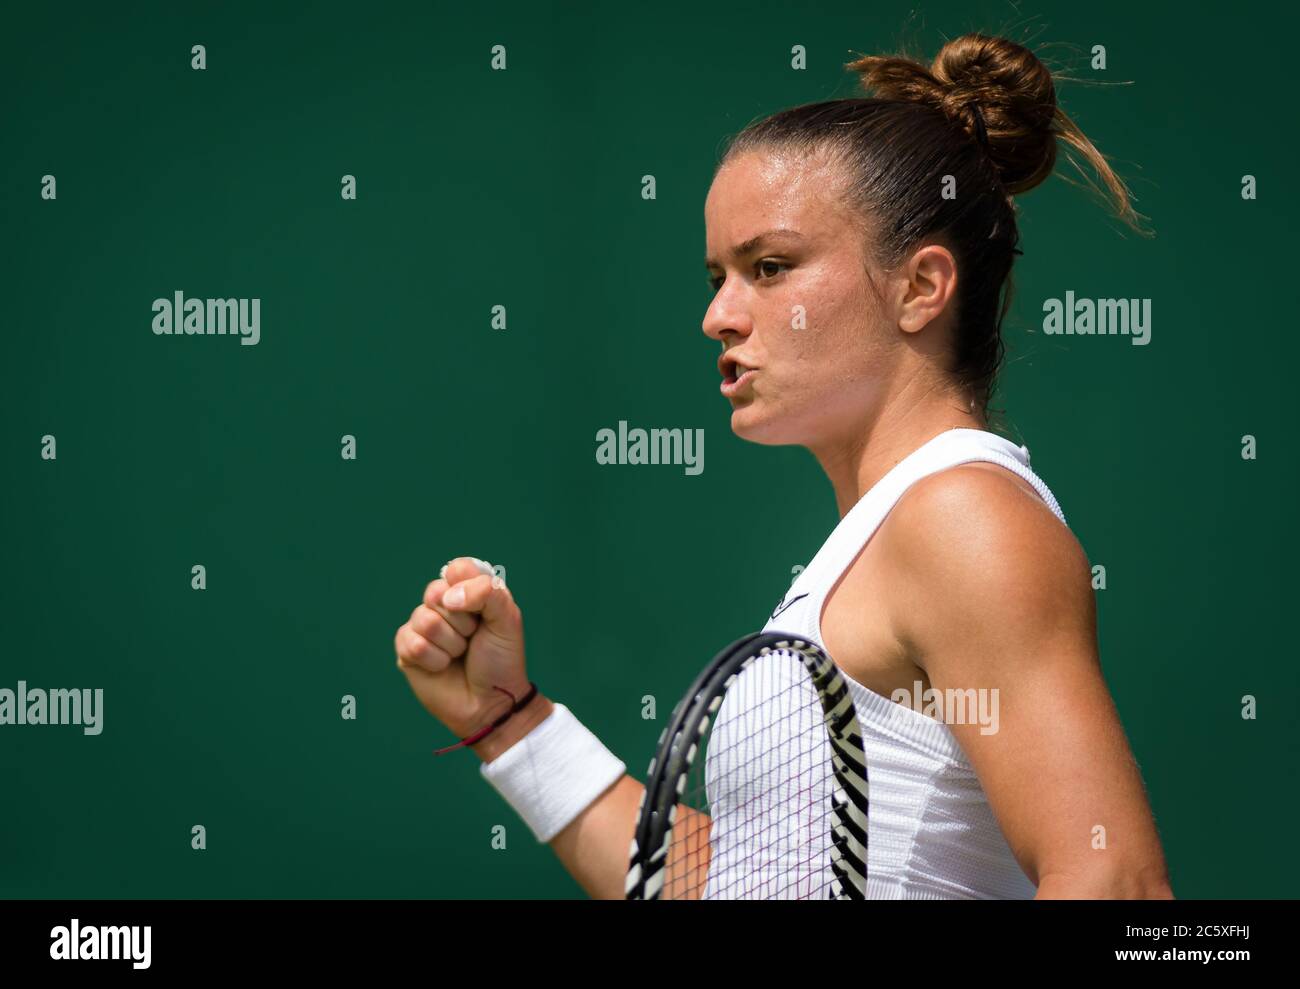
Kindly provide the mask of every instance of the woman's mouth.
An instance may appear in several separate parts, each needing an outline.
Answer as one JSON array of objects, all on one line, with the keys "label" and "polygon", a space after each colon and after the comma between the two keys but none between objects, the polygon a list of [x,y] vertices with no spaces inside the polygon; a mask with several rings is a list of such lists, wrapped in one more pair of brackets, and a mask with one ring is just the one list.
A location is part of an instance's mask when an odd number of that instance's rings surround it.
[{"label": "woman's mouth", "polygon": [[743,389],[748,387],[753,381],[758,372],[757,368],[748,368],[741,365],[733,365],[728,371],[721,384],[720,389],[722,395],[729,398],[736,396]]}]

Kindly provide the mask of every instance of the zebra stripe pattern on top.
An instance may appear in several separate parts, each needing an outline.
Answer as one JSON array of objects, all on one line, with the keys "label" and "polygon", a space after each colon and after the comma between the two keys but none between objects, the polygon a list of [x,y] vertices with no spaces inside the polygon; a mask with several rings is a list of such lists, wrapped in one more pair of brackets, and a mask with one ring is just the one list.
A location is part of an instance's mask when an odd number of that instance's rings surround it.
[{"label": "zebra stripe pattern on top", "polygon": [[[625,891],[628,899],[711,898],[804,898],[863,899],[866,894],[869,788],[861,731],[848,686],[835,664],[816,644],[784,632],[746,635],[720,652],[698,677],[675,708],[651,759],[631,845]],[[714,737],[708,733],[722,704],[744,704],[744,690],[727,695],[745,676],[778,675],[789,688],[781,693],[794,706],[774,711],[751,710],[751,716],[780,718],[788,727],[804,712],[804,732],[791,734],[787,727],[782,744],[755,752],[745,738]],[[706,784],[687,787],[704,762]],[[713,766],[730,767],[722,778]]]}]

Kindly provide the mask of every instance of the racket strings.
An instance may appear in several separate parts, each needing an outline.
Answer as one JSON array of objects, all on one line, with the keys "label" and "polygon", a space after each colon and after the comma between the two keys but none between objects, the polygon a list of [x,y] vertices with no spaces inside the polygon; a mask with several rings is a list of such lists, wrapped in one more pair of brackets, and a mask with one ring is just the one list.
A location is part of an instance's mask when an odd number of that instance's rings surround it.
[{"label": "racket strings", "polygon": [[[665,898],[768,899],[826,898],[835,879],[831,866],[833,766],[826,719],[816,691],[799,660],[790,654],[776,653],[757,659],[731,683],[709,729],[704,733],[678,802],[708,817],[679,817],[673,844],[680,840],[693,854],[670,856],[663,894]],[[705,846],[708,850],[707,870],[701,866]]]}]

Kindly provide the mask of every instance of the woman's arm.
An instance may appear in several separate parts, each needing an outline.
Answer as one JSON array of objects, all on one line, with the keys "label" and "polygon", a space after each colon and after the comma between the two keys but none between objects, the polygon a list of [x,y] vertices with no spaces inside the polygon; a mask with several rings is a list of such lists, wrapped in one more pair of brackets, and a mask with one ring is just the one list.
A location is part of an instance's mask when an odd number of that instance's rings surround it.
[{"label": "woman's arm", "polygon": [[[396,663],[423,706],[460,738],[471,734],[501,712],[501,691],[516,697],[527,692],[530,681],[525,670],[522,615],[510,591],[486,562],[470,557],[456,557],[425,590],[422,602],[395,634]],[[589,895],[600,898],[623,898],[629,855],[643,785],[624,774],[549,841],[564,865]],[[674,839],[667,858],[670,875],[682,873],[690,890],[702,890],[708,863],[709,818],[679,804]],[[485,763],[494,761],[553,713],[554,703],[541,693],[471,748]]]},{"label": "woman's arm", "polygon": [[[548,843],[581,887],[594,899],[624,899],[630,847],[644,785],[629,775],[623,775]],[[663,892],[666,899],[674,889],[684,887],[697,897],[703,890],[709,859],[709,817],[680,804],[665,872],[675,881]],[[551,713],[553,702],[541,695],[473,748],[488,763],[508,749]]]},{"label": "woman's arm", "polygon": [[1037,497],[1000,468],[971,463],[918,481],[899,501],[888,541],[889,562],[899,581],[890,593],[891,619],[897,636],[937,690],[985,691],[986,711],[998,716],[949,725],[973,765],[1011,849],[1042,898],[1172,898],[1164,857],[1143,783],[1100,668],[1096,634],[1096,612],[1088,562],[1076,539]]},{"label": "woman's arm", "polygon": [[[631,840],[644,785],[626,774],[549,843],[564,866],[593,899],[624,899]],[[665,870],[667,881],[660,899],[699,898],[704,891],[710,854],[708,816],[679,804],[678,814]]]}]

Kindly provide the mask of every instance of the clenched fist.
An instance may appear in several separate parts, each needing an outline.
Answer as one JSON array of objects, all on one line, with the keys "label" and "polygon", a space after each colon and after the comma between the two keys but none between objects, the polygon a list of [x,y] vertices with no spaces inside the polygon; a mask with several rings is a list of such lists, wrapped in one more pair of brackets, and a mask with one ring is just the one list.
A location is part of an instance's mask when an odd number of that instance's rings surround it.
[{"label": "clenched fist", "polygon": [[530,689],[525,667],[522,615],[505,583],[491,574],[489,565],[468,556],[451,560],[440,578],[427,585],[422,602],[395,634],[396,661],[422,705],[458,737],[465,738],[510,710],[513,703],[503,690],[521,699]]}]

